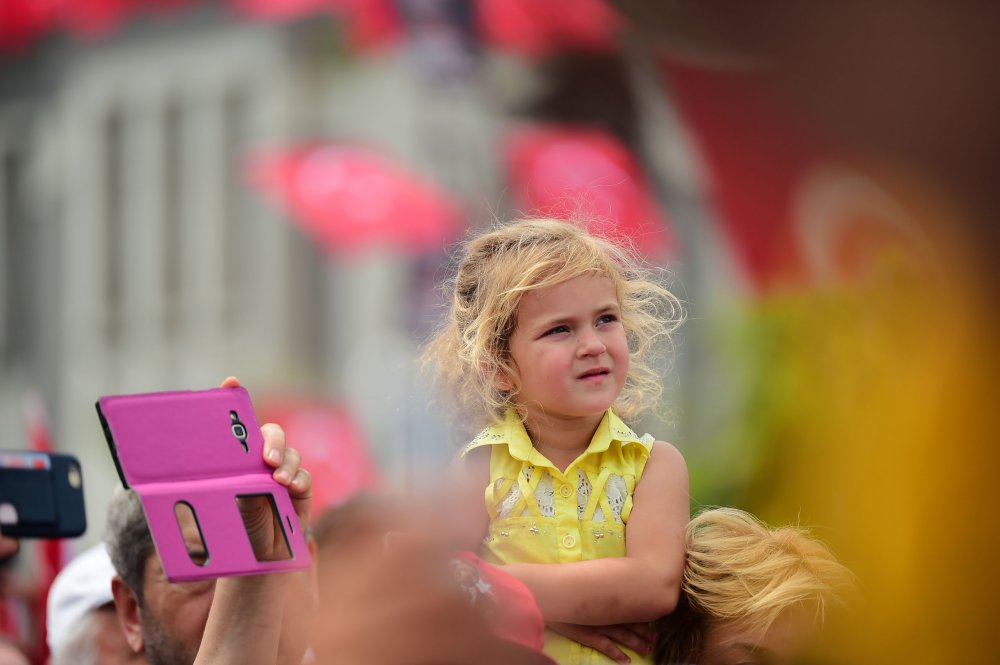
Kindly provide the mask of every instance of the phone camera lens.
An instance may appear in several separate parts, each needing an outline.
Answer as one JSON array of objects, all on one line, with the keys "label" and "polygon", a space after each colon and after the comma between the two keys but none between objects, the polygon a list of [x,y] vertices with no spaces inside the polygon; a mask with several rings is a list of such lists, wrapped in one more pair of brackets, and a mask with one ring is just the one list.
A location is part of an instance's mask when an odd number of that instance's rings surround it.
[{"label": "phone camera lens", "polygon": [[82,476],[80,470],[75,465],[69,467],[67,478],[69,485],[74,489],[79,489],[82,484]]},{"label": "phone camera lens", "polygon": [[247,441],[247,430],[244,424],[239,419],[238,414],[234,411],[230,411],[230,415],[232,423],[231,428],[232,435],[240,442],[244,452],[249,452],[249,447]]}]

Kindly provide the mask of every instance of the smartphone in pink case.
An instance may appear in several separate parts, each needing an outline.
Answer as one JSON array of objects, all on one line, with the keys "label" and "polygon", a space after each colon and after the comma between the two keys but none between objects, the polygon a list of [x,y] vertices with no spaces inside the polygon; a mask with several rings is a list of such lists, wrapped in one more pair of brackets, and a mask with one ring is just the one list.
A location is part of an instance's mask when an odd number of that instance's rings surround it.
[{"label": "smartphone in pink case", "polygon": [[[273,470],[263,461],[263,441],[248,392],[242,387],[110,396],[101,397],[95,404],[123,486],[137,491],[167,578],[173,582],[307,569],[312,564],[302,529],[286,488],[272,479]],[[238,499],[262,496],[274,511],[274,529],[283,531],[288,557],[280,560],[258,560],[246,530]],[[193,545],[191,535],[195,526],[202,542]]]}]

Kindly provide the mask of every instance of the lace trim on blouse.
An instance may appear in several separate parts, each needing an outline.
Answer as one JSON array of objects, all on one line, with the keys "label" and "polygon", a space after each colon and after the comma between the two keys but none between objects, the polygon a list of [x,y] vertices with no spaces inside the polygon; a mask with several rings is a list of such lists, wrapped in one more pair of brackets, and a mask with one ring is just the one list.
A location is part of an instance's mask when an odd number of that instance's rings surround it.
[{"label": "lace trim on blouse", "polygon": [[[621,515],[628,493],[626,482],[622,475],[612,474],[608,477],[604,490],[612,511],[611,520],[619,524],[623,523]],[[555,495],[551,473],[544,469],[534,492],[534,497],[540,513],[544,517],[555,517]],[[521,498],[520,486],[515,482],[500,500],[497,507],[498,519],[523,516],[532,516],[531,510],[525,507],[518,516],[513,514]],[[592,482],[584,470],[578,468],[577,473],[578,478],[576,495],[577,499],[577,513],[579,519],[584,519],[593,489]],[[601,504],[596,507],[592,520],[596,522],[609,521]],[[526,481],[530,481],[535,469],[534,465],[525,465],[522,471]],[[504,479],[496,479],[493,491],[499,491],[504,483]]]}]

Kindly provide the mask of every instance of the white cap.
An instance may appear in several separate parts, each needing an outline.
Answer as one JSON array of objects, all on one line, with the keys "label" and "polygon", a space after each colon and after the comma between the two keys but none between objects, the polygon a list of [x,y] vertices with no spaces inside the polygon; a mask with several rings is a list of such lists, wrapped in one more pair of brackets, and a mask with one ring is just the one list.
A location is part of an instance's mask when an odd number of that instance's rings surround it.
[{"label": "white cap", "polygon": [[111,589],[111,579],[116,574],[103,541],[78,555],[65,566],[57,575],[49,591],[47,601],[47,643],[51,652],[55,653],[64,641],[88,612],[113,601]]}]

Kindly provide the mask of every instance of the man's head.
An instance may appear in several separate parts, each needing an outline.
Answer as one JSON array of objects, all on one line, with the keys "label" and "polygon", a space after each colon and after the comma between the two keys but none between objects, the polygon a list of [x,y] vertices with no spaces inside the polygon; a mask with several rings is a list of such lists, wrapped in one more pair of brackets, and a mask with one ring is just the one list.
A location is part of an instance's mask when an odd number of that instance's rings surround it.
[{"label": "man's head", "polygon": [[[119,490],[112,499],[109,508],[106,539],[110,556],[117,574],[111,583],[116,610],[127,640],[132,649],[145,655],[150,665],[192,665],[200,646],[215,590],[215,580],[175,583],[168,580],[154,546],[138,495],[133,490]],[[287,656],[281,662],[298,663],[306,647],[302,616],[310,610],[309,602],[287,602],[279,650]],[[193,557],[203,550],[204,545],[193,515],[181,513],[179,524],[189,551]],[[290,589],[292,584],[312,585],[313,581],[308,574],[289,575]],[[314,597],[311,588],[303,591],[309,599]]]},{"label": "man's head", "polygon": [[100,543],[78,555],[60,571],[50,589],[47,600],[47,640],[52,656],[52,665],[137,665],[143,661],[142,656],[134,653],[126,641],[116,616],[111,589],[111,581],[115,573],[104,544]]}]

